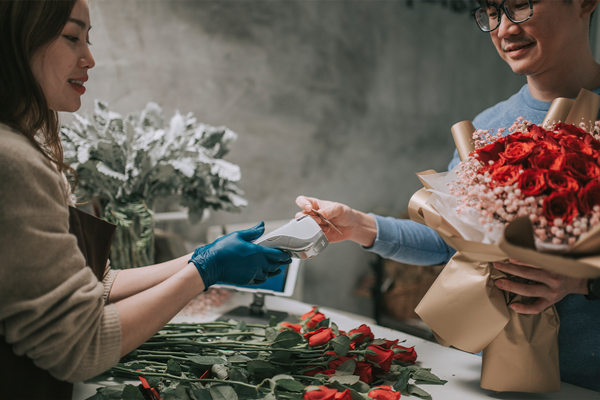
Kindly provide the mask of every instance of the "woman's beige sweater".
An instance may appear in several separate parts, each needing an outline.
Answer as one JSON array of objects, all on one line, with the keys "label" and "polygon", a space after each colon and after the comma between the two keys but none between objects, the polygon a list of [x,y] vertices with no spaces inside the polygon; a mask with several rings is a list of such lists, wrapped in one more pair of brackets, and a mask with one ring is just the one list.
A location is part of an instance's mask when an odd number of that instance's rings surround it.
[{"label": "woman's beige sweater", "polygon": [[0,124],[0,333],[16,354],[29,356],[38,367],[47,370],[58,379],[76,382],[90,378],[106,370],[118,362],[121,348],[121,332],[120,321],[116,306],[105,303],[116,274],[115,270],[106,274],[103,282],[99,282],[90,268],[86,267],[85,259],[78,248],[76,238],[69,233],[68,190],[60,173],[28,140],[5,125]]}]

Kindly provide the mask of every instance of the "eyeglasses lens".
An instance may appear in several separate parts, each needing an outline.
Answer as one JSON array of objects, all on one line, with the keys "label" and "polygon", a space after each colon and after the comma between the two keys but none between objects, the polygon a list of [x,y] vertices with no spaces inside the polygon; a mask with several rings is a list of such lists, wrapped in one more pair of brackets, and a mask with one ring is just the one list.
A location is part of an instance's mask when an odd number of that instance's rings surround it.
[{"label": "eyeglasses lens", "polygon": [[496,29],[500,23],[502,11],[506,13],[510,20],[514,23],[519,23],[528,20],[531,16],[533,11],[528,0],[508,0],[504,2],[501,12],[500,6],[495,4],[489,3],[480,7],[475,14],[476,20],[481,29],[485,31],[492,31]]}]

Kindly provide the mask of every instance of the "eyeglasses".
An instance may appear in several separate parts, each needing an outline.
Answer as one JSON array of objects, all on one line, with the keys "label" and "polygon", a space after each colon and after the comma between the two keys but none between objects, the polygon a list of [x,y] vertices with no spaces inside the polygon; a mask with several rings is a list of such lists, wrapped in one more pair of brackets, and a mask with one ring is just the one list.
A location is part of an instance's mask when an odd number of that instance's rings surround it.
[{"label": "eyeglasses", "polygon": [[533,7],[532,0],[504,0],[499,4],[485,1],[483,5],[471,11],[471,14],[475,19],[480,29],[485,32],[490,32],[496,30],[500,24],[502,11],[510,21],[516,24],[524,22],[530,19],[533,14]]}]

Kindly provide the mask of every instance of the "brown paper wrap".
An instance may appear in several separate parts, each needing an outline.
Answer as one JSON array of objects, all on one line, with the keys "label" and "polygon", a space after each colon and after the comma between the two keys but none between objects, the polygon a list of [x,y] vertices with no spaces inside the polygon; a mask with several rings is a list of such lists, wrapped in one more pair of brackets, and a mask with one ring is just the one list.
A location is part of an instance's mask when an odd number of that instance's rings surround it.
[{"label": "brown paper wrap", "polygon": [[590,91],[583,89],[582,88],[574,104],[565,121],[565,123],[578,126],[582,122],[586,124],[586,129],[589,133],[594,127],[594,122],[596,121],[600,107],[600,96]]},{"label": "brown paper wrap", "polygon": [[451,127],[451,132],[453,136],[458,153],[461,160],[466,159],[470,153],[474,150],[474,146],[472,136],[475,131],[475,129],[471,121],[462,121],[455,124]]},{"label": "brown paper wrap", "polygon": [[[415,310],[443,345],[450,345],[469,352],[483,351],[481,387],[492,390],[547,393],[560,390],[560,379],[558,353],[558,331],[560,322],[554,305],[538,315],[525,315],[514,312],[508,305],[514,302],[529,303],[536,300],[501,291],[494,284],[495,280],[505,278],[517,280],[521,278],[506,275],[494,268],[492,262],[514,258],[555,273],[581,278],[600,278],[600,227],[593,229],[566,254],[539,253],[535,250],[533,229],[528,218],[518,218],[507,226],[499,243],[492,245],[466,241],[427,201],[430,194],[425,188],[414,194],[409,203],[409,214],[413,220],[433,228],[448,245],[457,250],[457,254],[451,259]],[[550,109],[545,121],[551,118],[555,121],[588,118],[590,122],[595,120],[600,106],[600,97],[592,93],[597,99],[582,91],[584,101],[571,103],[559,101],[554,109]],[[463,128],[462,135],[472,139],[473,130]],[[595,111],[589,106],[590,102],[597,104]],[[456,140],[463,145],[467,140],[464,136],[462,141]]]}]

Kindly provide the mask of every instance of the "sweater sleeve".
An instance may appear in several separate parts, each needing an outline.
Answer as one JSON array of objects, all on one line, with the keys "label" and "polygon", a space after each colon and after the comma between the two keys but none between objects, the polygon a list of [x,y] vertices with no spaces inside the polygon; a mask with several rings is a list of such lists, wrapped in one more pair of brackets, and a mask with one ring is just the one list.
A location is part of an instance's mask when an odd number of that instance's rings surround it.
[{"label": "sweater sleeve", "polygon": [[398,219],[390,217],[383,217],[373,214],[369,214],[374,217],[377,225],[377,236],[374,243],[371,247],[365,249],[386,258],[412,265],[435,265],[447,262],[454,254],[456,251],[446,244],[433,229],[410,220],[404,219]]},{"label": "sweater sleeve", "polygon": [[90,268],[86,267],[84,258],[77,246],[76,238],[69,233],[69,216],[60,174],[23,136],[0,130],[0,169],[3,173],[0,185],[0,276],[0,332],[16,354],[30,357],[38,367],[48,370],[57,379],[75,382],[84,380],[103,372],[118,362],[121,348],[121,329],[119,316],[115,305],[106,305],[103,297],[114,280],[114,273],[106,275],[103,283],[98,281]]}]

